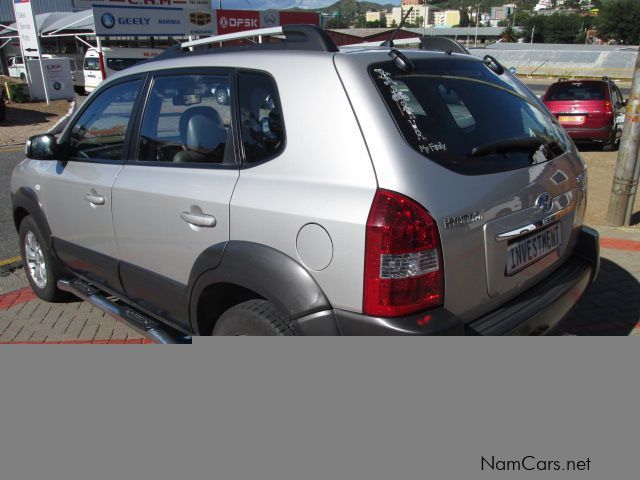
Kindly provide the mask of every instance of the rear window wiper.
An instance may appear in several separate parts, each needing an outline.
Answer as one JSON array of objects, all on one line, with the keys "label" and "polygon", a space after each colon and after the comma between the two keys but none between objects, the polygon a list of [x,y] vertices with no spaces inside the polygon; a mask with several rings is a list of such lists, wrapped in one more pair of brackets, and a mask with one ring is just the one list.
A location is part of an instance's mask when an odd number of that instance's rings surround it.
[{"label": "rear window wiper", "polygon": [[501,153],[513,151],[520,151],[529,152],[537,150],[542,146],[546,147],[554,153],[559,154],[563,153],[564,149],[555,141],[549,141],[540,137],[520,137],[516,138],[512,138],[489,143],[473,148],[469,157],[478,157],[496,153]]}]

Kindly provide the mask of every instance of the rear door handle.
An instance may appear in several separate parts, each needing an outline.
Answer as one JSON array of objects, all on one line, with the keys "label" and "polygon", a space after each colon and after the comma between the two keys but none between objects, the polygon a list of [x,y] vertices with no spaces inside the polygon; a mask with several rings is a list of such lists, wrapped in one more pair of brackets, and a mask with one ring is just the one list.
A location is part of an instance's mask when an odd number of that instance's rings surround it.
[{"label": "rear door handle", "polygon": [[215,217],[204,213],[196,214],[185,211],[180,214],[181,219],[192,225],[200,227],[215,227],[217,222]]},{"label": "rear door handle", "polygon": [[93,205],[104,205],[105,203],[105,197],[102,196],[94,193],[87,193],[85,196],[85,200]]}]

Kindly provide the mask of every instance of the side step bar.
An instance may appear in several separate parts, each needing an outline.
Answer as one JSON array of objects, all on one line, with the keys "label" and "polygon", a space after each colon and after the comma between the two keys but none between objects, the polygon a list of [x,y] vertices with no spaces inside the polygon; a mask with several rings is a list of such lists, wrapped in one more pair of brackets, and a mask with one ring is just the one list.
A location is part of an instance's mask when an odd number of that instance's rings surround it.
[{"label": "side step bar", "polygon": [[176,338],[165,331],[160,323],[147,317],[127,306],[121,306],[114,303],[102,292],[98,289],[79,279],[76,278],[72,279],[62,279],[57,282],[57,287],[61,290],[71,293],[98,308],[109,315],[123,321],[141,334],[160,344],[164,344],[187,343],[180,338]]}]

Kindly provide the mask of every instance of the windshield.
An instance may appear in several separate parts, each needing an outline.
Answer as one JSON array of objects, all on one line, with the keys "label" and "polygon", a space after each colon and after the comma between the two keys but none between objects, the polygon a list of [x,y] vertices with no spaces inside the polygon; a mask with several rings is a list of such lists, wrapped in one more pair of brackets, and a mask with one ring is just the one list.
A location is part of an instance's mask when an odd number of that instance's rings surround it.
[{"label": "windshield", "polygon": [[98,58],[94,58],[88,57],[90,58],[85,58],[84,63],[84,70],[96,71],[99,70],[99,60]]},{"label": "windshield", "polygon": [[[567,149],[569,140],[555,120],[534,96],[517,84],[496,74],[479,61],[450,57],[446,59],[417,60],[413,74],[407,74],[396,68],[391,61],[370,66],[370,73],[375,83],[405,140],[418,152],[448,168],[467,174],[483,174],[515,169],[550,160]],[[540,141],[525,141],[529,137]],[[500,148],[485,148],[497,144]]]},{"label": "windshield", "polygon": [[605,85],[603,82],[562,82],[551,85],[545,96],[545,101],[563,101],[586,100],[606,100]]}]

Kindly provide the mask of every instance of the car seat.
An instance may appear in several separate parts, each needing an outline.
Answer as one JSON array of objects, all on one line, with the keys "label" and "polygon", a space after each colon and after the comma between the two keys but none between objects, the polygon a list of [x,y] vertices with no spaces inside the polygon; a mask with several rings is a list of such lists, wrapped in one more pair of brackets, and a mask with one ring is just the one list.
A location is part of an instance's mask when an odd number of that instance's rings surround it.
[{"label": "car seat", "polygon": [[176,153],[173,159],[173,163],[223,163],[224,149],[227,139],[227,131],[218,112],[214,108],[205,106],[191,107],[182,114],[179,123],[179,130],[184,150]]}]

